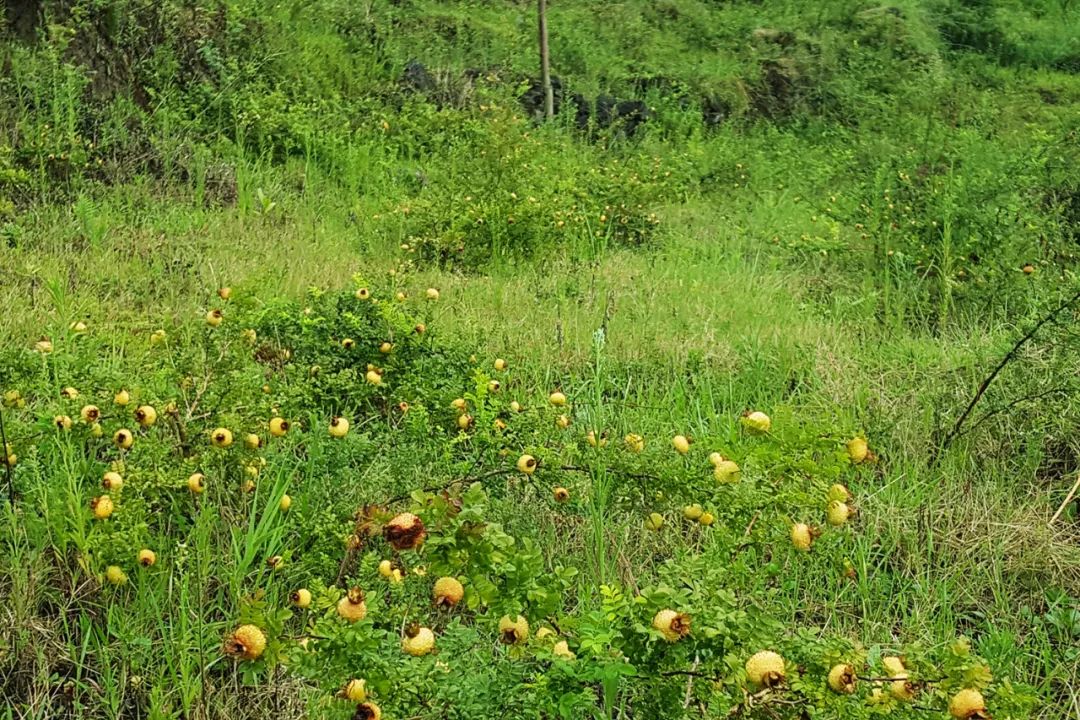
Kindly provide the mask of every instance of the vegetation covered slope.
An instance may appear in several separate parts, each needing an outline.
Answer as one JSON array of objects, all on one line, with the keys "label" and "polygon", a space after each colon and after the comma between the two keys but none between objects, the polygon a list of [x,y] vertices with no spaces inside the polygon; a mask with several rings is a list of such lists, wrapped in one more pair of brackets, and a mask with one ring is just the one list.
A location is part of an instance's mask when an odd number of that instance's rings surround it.
[{"label": "vegetation covered slope", "polygon": [[[1075,484],[1079,467],[1075,271],[1080,211],[1080,11],[1068,1],[974,0],[548,3],[559,116],[547,124],[537,118],[533,2],[95,2],[8,2],[0,53],[0,386],[8,464],[0,569],[6,616],[0,634],[0,675],[12,717],[495,717],[870,717],[979,716],[977,688],[995,719],[1080,714],[1080,564]],[[401,512],[420,518],[426,541],[392,524]],[[749,417],[754,410],[772,419],[765,433]]]}]

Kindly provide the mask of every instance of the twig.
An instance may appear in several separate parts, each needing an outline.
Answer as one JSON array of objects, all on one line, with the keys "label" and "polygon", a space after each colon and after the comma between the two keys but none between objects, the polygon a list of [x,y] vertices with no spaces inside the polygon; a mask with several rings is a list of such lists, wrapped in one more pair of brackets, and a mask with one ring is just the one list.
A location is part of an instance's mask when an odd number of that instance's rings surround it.
[{"label": "twig", "polygon": [[696,652],[693,664],[691,668],[691,674],[688,676],[683,706],[684,710],[688,707],[692,698],[692,691],[693,681],[696,671],[700,664],[700,657]]},{"label": "twig", "polygon": [[1077,479],[1071,489],[1050,520],[1048,525],[1053,525],[1068,505],[1076,495],[1078,490],[1080,487],[1080,475],[1079,473]]},{"label": "twig", "polygon": [[9,456],[5,425],[4,420],[3,408],[0,408],[0,452],[0,458],[5,466],[8,489],[8,494],[9,502],[14,508],[15,500],[15,494],[12,465],[8,461]]},{"label": "twig", "polygon": [[974,430],[987,420],[996,415],[1009,410],[1023,403],[1041,399],[1048,396],[1056,394],[1069,392],[1071,388],[1064,386],[1060,386],[1034,395],[1021,397],[1003,406],[998,407],[988,411],[966,428],[963,432],[959,433],[958,437],[961,437]]},{"label": "twig", "polygon": [[946,450],[958,435],[963,425],[990,385],[1004,368],[1015,358],[1021,348],[1045,325],[1050,322],[1062,312],[1070,307],[1080,300],[1080,292],[1078,292],[1042,318],[1026,333],[1022,336],[980,384],[975,394],[942,443],[932,462],[936,462],[941,453]]}]

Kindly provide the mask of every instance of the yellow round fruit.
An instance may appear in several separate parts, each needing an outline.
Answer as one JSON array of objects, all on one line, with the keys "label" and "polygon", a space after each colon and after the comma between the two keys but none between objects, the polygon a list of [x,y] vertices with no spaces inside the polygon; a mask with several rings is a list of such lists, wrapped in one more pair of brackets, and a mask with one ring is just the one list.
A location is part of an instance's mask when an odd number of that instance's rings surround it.
[{"label": "yellow round fruit", "polygon": [[363,287],[356,290],[355,297],[360,300],[367,300],[371,297],[369,289],[365,287]]},{"label": "yellow round fruit", "polygon": [[902,675],[906,675],[906,668],[901,658],[894,656],[884,656],[881,661],[884,668],[890,677],[896,677]]},{"label": "yellow round fruit", "polygon": [[111,584],[116,585],[120,585],[127,582],[127,576],[121,568],[115,565],[111,565],[106,568],[105,575],[105,579]]},{"label": "yellow round fruit", "polygon": [[288,421],[280,417],[274,417],[269,422],[269,431],[272,436],[277,437],[282,437],[287,434],[291,426]]},{"label": "yellow round fruit", "polygon": [[570,498],[570,493],[568,489],[561,486],[553,488],[553,499],[559,503],[566,503]]},{"label": "yellow round fruit", "polygon": [[696,503],[684,507],[683,512],[684,517],[688,520],[694,521],[698,521],[704,513],[702,506]]},{"label": "yellow round fruit", "polygon": [[633,453],[639,453],[643,451],[645,443],[644,439],[641,435],[633,433],[625,435],[624,442],[628,450]]},{"label": "yellow round fruit", "polygon": [[247,328],[242,332],[242,336],[246,342],[250,345],[254,346],[257,342],[258,338],[257,331],[251,328]]},{"label": "yellow round fruit", "polygon": [[166,331],[162,329],[158,329],[151,334],[150,339],[150,344],[153,346],[157,346],[165,344],[167,340],[167,336]]},{"label": "yellow round fruit", "polygon": [[557,428],[562,429],[566,429],[570,427],[571,423],[571,418],[565,414],[560,414],[556,419],[555,423]]},{"label": "yellow round fruit", "polygon": [[80,419],[85,424],[94,424],[100,419],[100,411],[98,407],[93,405],[85,405],[80,412]]},{"label": "yellow round fruit", "polygon": [[94,517],[99,520],[103,520],[109,518],[114,511],[114,504],[110,496],[106,494],[95,498],[91,502],[91,507]]},{"label": "yellow round fruit", "polygon": [[423,656],[433,652],[435,645],[435,637],[433,632],[430,628],[424,627],[417,628],[409,628],[402,640],[402,648],[404,652],[412,656]]},{"label": "yellow round fruit", "polygon": [[454,607],[463,597],[464,593],[464,589],[460,581],[453,577],[448,576],[439,578],[434,585],[433,592],[434,604],[439,607]]},{"label": "yellow round fruit", "polygon": [[894,699],[903,702],[911,702],[915,699],[917,692],[917,686],[908,680],[906,673],[893,680],[890,684],[890,693]]},{"label": "yellow round fruit", "polygon": [[731,460],[724,459],[715,465],[713,473],[716,481],[723,484],[738,482],[741,476],[741,469],[738,464]]},{"label": "yellow round fruit", "polygon": [[489,392],[494,393],[498,393],[501,389],[501,383],[497,380],[489,380],[487,387]]},{"label": "yellow round fruit", "polygon": [[349,431],[349,421],[343,417],[335,417],[331,419],[329,426],[329,434],[335,438],[343,438]]},{"label": "yellow round fruit", "polygon": [[118,491],[122,488],[124,481],[120,473],[113,471],[109,471],[103,474],[102,484],[103,488],[108,491]]},{"label": "yellow round fruit", "polygon": [[381,720],[381,710],[378,705],[373,702],[364,702],[358,706],[351,720]]},{"label": "yellow round fruit", "polygon": [[715,523],[715,518],[713,514],[709,512],[704,512],[698,520],[699,523],[704,526],[710,526]]},{"label": "yellow round fruit", "polygon": [[226,428],[220,427],[211,432],[211,443],[214,447],[221,448],[226,448],[232,445],[233,439],[232,432]]},{"label": "yellow round fruit", "polygon": [[303,609],[309,607],[312,601],[312,594],[307,588],[301,588],[294,591],[290,594],[290,601],[293,606]]},{"label": "yellow round fruit", "polygon": [[349,590],[347,594],[339,600],[336,606],[336,611],[339,616],[349,622],[354,623],[364,619],[367,613],[367,610],[364,593],[359,587],[354,587]]},{"label": "yellow round fruit", "polygon": [[221,325],[223,321],[223,312],[219,309],[213,309],[206,313],[205,319],[208,326],[215,328]]},{"label": "yellow round fruit", "polygon": [[467,414],[461,414],[457,419],[457,424],[460,430],[466,430],[472,425],[473,419],[471,415]]},{"label": "yellow round fruit", "polygon": [[847,453],[850,460],[853,464],[859,464],[865,461],[869,452],[867,441],[863,438],[857,437],[848,441],[846,445]]},{"label": "yellow round fruit", "polygon": [[379,564],[377,570],[380,575],[387,578],[391,577],[393,573],[393,565],[390,560],[384,559]]},{"label": "yellow round fruit", "polygon": [[267,642],[266,637],[262,630],[255,625],[248,624],[239,626],[226,640],[223,649],[226,654],[238,660],[253,661],[258,659],[265,651]]},{"label": "yellow round fruit", "polygon": [[35,343],[34,348],[36,352],[43,354],[49,354],[53,352],[54,347],[52,341],[46,338],[43,338]]},{"label": "yellow round fruit", "polygon": [[653,531],[658,531],[664,526],[664,518],[659,512],[652,512],[646,517],[645,524],[646,529]]},{"label": "yellow round fruit", "polygon": [[769,432],[771,428],[771,418],[766,414],[759,411],[754,411],[746,414],[742,419],[742,423],[752,434],[764,434]]},{"label": "yellow round fruit", "polygon": [[552,654],[555,656],[568,661],[576,659],[576,655],[569,649],[567,641],[561,640],[556,642],[552,648]]},{"label": "yellow round fruit", "polygon": [[850,492],[847,487],[840,483],[836,483],[829,487],[827,495],[828,500],[833,501],[847,502],[852,497]]},{"label": "yellow round fruit", "polygon": [[837,526],[841,526],[847,522],[852,513],[851,507],[843,502],[834,500],[829,502],[827,509],[827,520],[830,525]]},{"label": "yellow round fruit", "polygon": [[652,627],[660,632],[666,641],[675,642],[689,635],[691,627],[690,617],[684,613],[680,613],[670,609],[663,609],[656,613],[652,621]]},{"label": "yellow round fruit", "polygon": [[113,442],[118,448],[126,450],[131,448],[134,441],[134,437],[130,430],[124,429],[120,429],[115,432],[113,436]]},{"label": "yellow round fruit", "polygon": [[427,535],[425,527],[421,519],[414,514],[406,512],[397,515],[384,526],[382,531],[385,540],[396,550],[400,551],[416,549],[422,545]]},{"label": "yellow round fruit", "polygon": [[73,399],[79,397],[80,393],[76,388],[68,386],[63,388],[60,393],[63,398],[68,399]]},{"label": "yellow round fruit", "polygon": [[519,471],[527,475],[530,475],[534,473],[538,465],[536,458],[527,454],[523,454],[517,461],[516,466]]},{"label": "yellow round fruit", "polygon": [[745,666],[745,670],[749,680],[756,686],[769,688],[783,684],[785,677],[784,659],[778,654],[771,651],[760,651],[748,659]]},{"label": "yellow round fruit", "polygon": [[690,449],[690,442],[684,435],[677,435],[672,440],[672,446],[678,453],[684,455],[688,453]]},{"label": "yellow round fruit", "polygon": [[121,406],[126,406],[130,401],[130,394],[126,389],[122,389],[114,395],[114,403]]},{"label": "yellow round fruit", "polygon": [[438,289],[432,287],[427,289],[425,294],[427,299],[431,301],[438,301],[440,294]]},{"label": "yellow round fruit", "polygon": [[833,666],[828,674],[828,684],[831,690],[840,694],[851,694],[855,692],[857,680],[855,668],[851,665],[842,663]]},{"label": "yellow round fruit", "polygon": [[143,405],[136,409],[134,416],[138,423],[144,427],[149,427],[155,424],[157,419],[157,412],[155,408],[149,405]]},{"label": "yellow round fruit", "polygon": [[589,430],[586,436],[586,440],[591,447],[598,448],[604,448],[607,444],[607,440],[606,433],[600,433],[598,436],[595,430]]},{"label": "yellow round fruit", "polygon": [[258,449],[262,444],[261,438],[256,434],[250,433],[245,435],[244,442],[246,448],[253,450]]},{"label": "yellow round fruit", "polygon": [[497,358],[494,362],[494,369],[501,372],[506,370],[507,366],[507,361],[501,358]]},{"label": "yellow round fruit", "polygon": [[795,523],[790,530],[790,538],[793,545],[797,550],[804,551],[809,551],[813,540],[811,528],[806,523]]},{"label": "yellow round fruit", "polygon": [[377,386],[382,384],[382,376],[380,372],[375,369],[370,369],[365,374],[365,378],[367,382],[373,385]]},{"label": "yellow round fruit", "polygon": [[515,413],[519,413],[523,409],[521,405],[518,401],[512,401],[509,406],[510,410]]},{"label": "yellow round fruit", "polygon": [[551,405],[558,407],[566,406],[567,401],[567,397],[562,391],[554,391],[549,396],[549,401]]},{"label": "yellow round fruit", "polygon": [[366,688],[366,681],[363,679],[350,679],[343,687],[339,695],[353,702],[361,703],[365,701],[367,697]]},{"label": "yellow round fruit", "polygon": [[279,510],[282,512],[287,512],[291,508],[292,502],[292,498],[287,494],[283,494],[279,502]]},{"label": "yellow round fruit", "polygon": [[142,548],[137,555],[137,560],[140,565],[144,567],[148,567],[153,566],[156,562],[156,553],[148,548]]},{"label": "yellow round fruit", "polygon": [[189,476],[187,480],[187,486],[190,492],[194,494],[201,494],[205,489],[205,476],[201,473],[196,472]]},{"label": "yellow round fruit", "polygon": [[501,641],[506,644],[517,644],[525,642],[529,636],[529,625],[527,620],[521,615],[517,615],[516,618],[511,619],[509,615],[504,615],[500,620],[498,626]]},{"label": "yellow round fruit", "polygon": [[989,716],[986,712],[984,699],[981,693],[976,689],[966,688],[957,692],[949,701],[949,714],[958,720],[989,720]]},{"label": "yellow round fruit", "polygon": [[355,341],[351,338],[343,338],[340,343],[342,347],[347,350],[353,348],[355,345]]},{"label": "yellow round fruit", "polygon": [[61,430],[69,430],[72,426],[72,419],[66,415],[58,415],[53,418],[53,422],[56,427]]},{"label": "yellow round fruit", "polygon": [[223,300],[229,300],[232,292],[230,287],[225,286],[218,289],[217,293],[219,297]]}]

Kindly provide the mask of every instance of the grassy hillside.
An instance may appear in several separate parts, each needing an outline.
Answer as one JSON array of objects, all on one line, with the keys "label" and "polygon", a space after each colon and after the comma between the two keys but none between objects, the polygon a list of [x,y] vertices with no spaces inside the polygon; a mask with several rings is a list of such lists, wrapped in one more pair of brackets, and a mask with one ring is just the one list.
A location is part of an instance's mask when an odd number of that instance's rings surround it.
[{"label": "grassy hillside", "polygon": [[[0,52],[0,378],[6,463],[0,561],[0,676],[10,717],[372,717],[405,718],[572,717],[945,717],[961,689],[979,689],[988,707],[955,717],[1062,718],[1080,715],[1080,500],[1078,281],[1080,197],[1080,9],[1067,0],[914,0],[891,3],[549,0],[558,117],[537,117],[535,4],[521,1],[81,2],[8,2]],[[427,539],[412,548],[392,526],[402,512],[421,519]],[[366,617],[346,621],[351,588],[364,589]],[[830,687],[829,672],[849,664],[855,688]],[[445,598],[443,576],[462,582],[461,603]],[[426,650],[413,624],[433,630],[434,653]]]}]

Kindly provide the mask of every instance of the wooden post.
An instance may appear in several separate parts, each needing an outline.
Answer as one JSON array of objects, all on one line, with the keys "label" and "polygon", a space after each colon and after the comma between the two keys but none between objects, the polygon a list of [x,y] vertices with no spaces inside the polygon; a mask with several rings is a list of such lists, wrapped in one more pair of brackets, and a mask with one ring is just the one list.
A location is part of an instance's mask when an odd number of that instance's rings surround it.
[{"label": "wooden post", "polygon": [[546,13],[546,0],[538,0],[538,16],[541,74],[541,82],[545,97],[545,119],[551,120],[554,115],[554,104],[553,89],[551,81],[547,24]]}]

